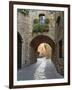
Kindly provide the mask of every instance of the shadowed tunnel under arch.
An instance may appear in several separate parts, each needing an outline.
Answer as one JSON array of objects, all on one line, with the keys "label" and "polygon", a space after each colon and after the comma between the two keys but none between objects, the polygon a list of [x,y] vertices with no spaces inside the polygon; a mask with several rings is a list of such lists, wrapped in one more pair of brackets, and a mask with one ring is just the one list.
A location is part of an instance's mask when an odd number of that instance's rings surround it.
[{"label": "shadowed tunnel under arch", "polygon": [[50,37],[43,35],[40,35],[36,36],[36,37],[32,39],[31,43],[30,44],[31,48],[30,52],[31,50],[30,55],[30,61],[31,59],[33,64],[35,61],[36,63],[38,54],[37,51],[38,47],[41,43],[45,43],[49,44],[52,49],[52,53],[51,57],[52,61],[54,61],[55,51],[55,43]]},{"label": "shadowed tunnel under arch", "polygon": [[55,48],[55,43],[52,39],[47,36],[43,35],[39,35],[37,36],[33,39],[32,40],[30,44],[30,46],[34,48],[36,51],[38,47],[41,43],[47,43],[52,47],[50,48]]}]

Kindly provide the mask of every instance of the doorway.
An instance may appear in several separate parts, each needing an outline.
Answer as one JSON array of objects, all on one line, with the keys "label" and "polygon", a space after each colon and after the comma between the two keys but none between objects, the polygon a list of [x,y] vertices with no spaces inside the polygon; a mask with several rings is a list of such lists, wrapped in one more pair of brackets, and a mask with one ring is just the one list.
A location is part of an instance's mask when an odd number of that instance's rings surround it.
[{"label": "doorway", "polygon": [[18,70],[21,69],[22,57],[22,38],[19,32],[17,34],[17,68]]}]

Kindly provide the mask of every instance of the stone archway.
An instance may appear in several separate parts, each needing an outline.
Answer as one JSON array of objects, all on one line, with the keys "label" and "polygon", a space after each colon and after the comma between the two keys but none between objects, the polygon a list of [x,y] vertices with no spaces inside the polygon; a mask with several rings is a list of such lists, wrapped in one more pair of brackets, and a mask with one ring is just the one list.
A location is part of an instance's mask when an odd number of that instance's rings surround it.
[{"label": "stone archway", "polygon": [[43,35],[39,35],[34,38],[32,40],[30,44],[31,48],[30,49],[30,57],[31,63],[33,63],[37,61],[37,53],[36,53],[38,46],[42,43],[47,43],[51,46],[52,50],[52,57],[51,58],[54,63],[55,59],[55,43],[52,39],[47,36]]}]

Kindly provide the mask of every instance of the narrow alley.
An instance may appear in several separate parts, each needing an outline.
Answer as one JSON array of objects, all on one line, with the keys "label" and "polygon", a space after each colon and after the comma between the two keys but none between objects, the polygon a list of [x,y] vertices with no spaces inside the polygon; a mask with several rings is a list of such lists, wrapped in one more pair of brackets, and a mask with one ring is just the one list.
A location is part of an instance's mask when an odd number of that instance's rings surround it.
[{"label": "narrow alley", "polygon": [[19,70],[17,74],[18,74],[18,75],[17,79],[20,80],[39,80],[48,79],[52,79],[63,78],[59,73],[58,74],[54,65],[50,59],[46,59],[45,57],[41,58],[38,58],[36,63],[35,63],[20,70]]}]

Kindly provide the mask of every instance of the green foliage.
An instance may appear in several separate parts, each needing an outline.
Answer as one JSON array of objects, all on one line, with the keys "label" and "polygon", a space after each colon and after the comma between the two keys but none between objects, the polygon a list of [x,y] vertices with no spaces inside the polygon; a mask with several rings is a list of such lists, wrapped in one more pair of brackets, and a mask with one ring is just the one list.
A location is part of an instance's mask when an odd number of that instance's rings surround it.
[{"label": "green foliage", "polygon": [[29,9],[18,9],[18,12],[22,13],[24,15],[28,15],[29,13]]},{"label": "green foliage", "polygon": [[49,30],[49,22],[50,22],[48,18],[47,19],[46,17],[45,22],[44,24],[40,24],[39,21],[39,19],[34,19],[34,20],[33,23],[34,21],[33,28],[33,33],[37,33],[40,32],[38,33],[48,32]]},{"label": "green foliage", "polygon": [[50,22],[48,18],[46,20],[45,18],[45,23],[48,24],[50,23],[48,22]]},{"label": "green foliage", "polygon": [[34,25],[35,24],[39,23],[39,19],[34,19],[33,23],[34,21]]},{"label": "green foliage", "polygon": [[43,24],[37,23],[39,24],[34,24],[33,27],[33,33],[39,33],[37,32],[43,33],[44,32],[48,32],[49,27],[48,24]]},{"label": "green foliage", "polygon": [[49,30],[49,19],[47,19],[49,18],[45,19],[45,23],[44,24],[40,24],[39,21],[39,19],[34,19],[33,29],[33,33],[37,33],[40,32],[38,33],[48,32]]}]

